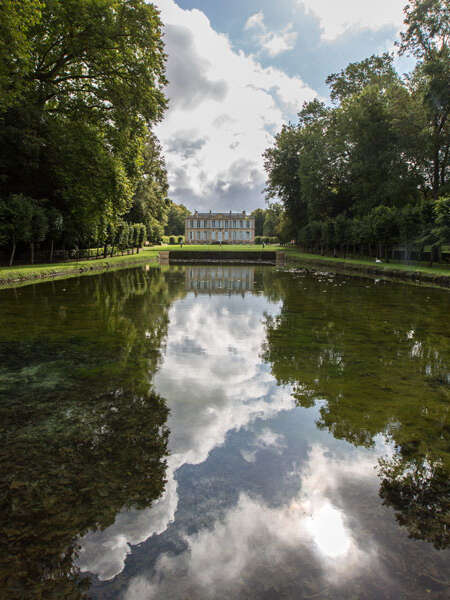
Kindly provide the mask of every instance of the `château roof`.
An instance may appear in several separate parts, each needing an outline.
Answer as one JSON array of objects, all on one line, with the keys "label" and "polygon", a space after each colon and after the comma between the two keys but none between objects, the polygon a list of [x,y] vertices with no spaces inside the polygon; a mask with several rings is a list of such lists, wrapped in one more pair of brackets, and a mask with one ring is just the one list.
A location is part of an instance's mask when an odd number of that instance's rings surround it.
[{"label": "ch\u00e2teau roof", "polygon": [[193,218],[224,218],[222,219],[229,218],[248,218],[252,216],[244,211],[242,212],[230,212],[232,211],[214,212],[210,212],[204,213],[195,212],[191,215],[187,217],[188,219]]}]

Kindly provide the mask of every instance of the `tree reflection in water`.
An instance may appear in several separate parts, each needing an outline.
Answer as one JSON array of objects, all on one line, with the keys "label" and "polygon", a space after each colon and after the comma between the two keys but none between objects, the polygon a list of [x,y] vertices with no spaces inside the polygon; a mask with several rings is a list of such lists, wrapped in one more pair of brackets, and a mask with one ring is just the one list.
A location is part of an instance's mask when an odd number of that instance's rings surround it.
[{"label": "tree reflection in water", "polygon": [[329,430],[336,438],[346,440],[356,446],[372,447],[378,435],[383,435],[394,449],[393,456],[386,456],[379,464],[380,494],[386,504],[395,510],[398,523],[406,527],[411,537],[431,542],[438,549],[448,548],[450,540],[450,485],[449,408],[450,392],[448,368],[450,357],[450,326],[448,318],[448,304],[441,291],[430,289],[422,292],[424,304],[417,302],[417,288],[354,279],[349,286],[345,278],[322,272],[312,277],[301,272],[283,273],[267,270],[264,274],[264,288],[282,298],[283,304],[279,316],[266,318],[267,337],[263,357],[270,365],[278,383],[293,385],[296,402],[304,407],[320,406],[319,428]]},{"label": "tree reflection in water", "polygon": [[120,509],[148,507],[164,491],[168,432],[165,424],[168,414],[165,400],[151,390],[151,379],[160,359],[168,324],[168,311],[171,301],[183,294],[184,278],[175,272],[165,278],[157,268],[148,272],[135,269],[98,277],[76,279],[3,292],[3,308],[8,318],[3,325],[1,347],[0,393],[4,399],[0,404],[1,440],[1,518],[2,546],[0,570],[0,597],[9,599],[84,598],[89,582],[81,578],[74,563],[78,550],[77,539],[89,530],[102,529],[112,524]]},{"label": "tree reflection in water", "polygon": [[[168,309],[187,293],[184,268],[138,269],[2,292],[0,395],[3,553],[0,560],[0,596],[5,598],[81,598],[88,592],[75,565],[80,535],[110,527],[120,510],[149,507],[163,491],[167,474],[167,404],[152,388],[153,375],[160,366],[168,330]],[[220,312],[226,334],[228,328],[241,342],[240,369],[231,370],[235,354],[230,352],[227,369],[222,356],[225,335],[217,328],[217,310],[206,321],[201,302],[210,300],[203,295],[195,297],[198,330],[180,306],[180,324],[186,321],[178,343],[201,335],[208,352],[179,351],[179,345],[166,354],[174,358],[165,388],[159,388],[168,399],[176,380],[171,442],[178,432],[179,455],[195,452],[192,469],[208,466],[211,450],[222,444],[230,431],[245,429],[241,411],[259,415],[266,388],[256,385],[269,367],[278,384],[291,386],[297,404],[318,409],[318,427],[361,448],[387,441],[386,457],[379,463],[380,494],[411,536],[431,542],[440,550],[448,546],[448,365],[449,353],[447,306],[442,292],[320,274],[289,273],[256,268],[251,284],[256,293],[246,305],[229,290],[230,300],[238,300],[247,326],[236,332],[236,314]],[[260,495],[268,476],[275,487],[283,487],[281,453],[271,466],[265,453],[263,472],[259,473],[260,459],[247,463],[244,455],[233,454],[233,474],[213,479],[223,503],[224,519],[211,529],[202,525],[217,519],[217,497],[211,495],[211,479],[191,479],[188,468],[178,490],[191,498],[194,505],[184,506],[186,520],[192,507],[190,547],[160,563],[168,569],[154,579],[179,593],[177,597],[191,589],[183,586],[197,548],[198,572],[203,575],[207,563],[222,581],[225,559],[244,569],[225,583],[224,596],[279,598],[277,585],[292,597],[325,594],[317,549],[331,563],[348,567],[350,550],[356,548],[369,559],[370,576],[332,588],[333,598],[351,598],[364,588],[365,597],[380,598],[388,575],[379,578],[378,566],[388,563],[400,583],[394,589],[412,590],[409,597],[419,598],[426,588],[445,597],[447,582],[436,580],[436,565],[440,568],[446,554],[405,540],[375,493],[379,483],[372,477],[372,462],[329,456],[319,443],[308,450],[299,493],[281,489],[279,506]],[[129,572],[115,579],[108,591],[100,586],[89,593],[111,598],[126,592],[127,578],[170,547],[170,532],[150,552],[136,550]],[[291,409],[290,388],[276,388],[270,377],[264,382],[285,395],[274,414]],[[183,376],[203,369],[190,385],[191,397],[185,402],[186,383],[175,366],[185,365]],[[265,333],[259,319],[267,300],[278,303],[271,316],[265,315]],[[230,393],[218,402],[209,402],[208,389],[223,389]],[[297,460],[313,437],[305,437],[292,455]],[[424,570],[426,580],[411,583],[410,572]],[[384,555],[374,562],[370,551],[372,542]],[[262,365],[256,348],[266,339]],[[257,445],[243,447],[250,462]],[[286,433],[286,453],[289,439],[299,439],[295,425],[291,437]],[[171,313],[172,324],[179,328],[176,308]],[[222,471],[223,455],[215,456]],[[191,597],[202,597],[193,586]],[[254,367],[249,380],[248,362]]]}]

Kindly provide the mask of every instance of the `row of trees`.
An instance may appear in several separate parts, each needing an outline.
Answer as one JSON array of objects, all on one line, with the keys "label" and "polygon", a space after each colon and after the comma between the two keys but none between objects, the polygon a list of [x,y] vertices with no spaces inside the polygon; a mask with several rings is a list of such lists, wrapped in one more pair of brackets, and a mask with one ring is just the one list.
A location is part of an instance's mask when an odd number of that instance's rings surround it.
[{"label": "row of trees", "polygon": [[448,118],[450,103],[450,55],[448,43],[450,31],[450,8],[447,0],[413,0],[405,9],[405,29],[398,44],[398,52],[413,55],[417,61],[413,73],[400,77],[394,68],[393,55],[387,53],[348,65],[346,69],[327,78],[332,105],[328,106],[317,100],[305,104],[299,115],[299,123],[285,125],[276,138],[274,146],[266,150],[264,155],[267,174],[267,197],[281,203],[278,233],[284,241],[295,239],[306,248],[369,251],[371,246],[378,253],[388,254],[391,247],[399,243],[418,246],[431,245],[436,255],[442,244],[450,242],[450,199],[449,168],[450,132]]},{"label": "row of trees", "polygon": [[[9,242],[11,249],[9,260],[9,266],[13,265],[17,245],[24,244],[29,244],[30,250],[30,263],[34,265],[35,249],[35,244],[48,241],[50,245],[49,250],[49,260],[53,263],[55,246],[62,241],[64,231],[63,227],[64,221],[62,213],[53,207],[46,208],[32,198],[18,194],[12,196],[6,201],[0,200],[0,241]],[[108,251],[113,255],[115,249],[122,251],[128,249],[141,248],[147,236],[147,229],[144,223],[130,224],[125,221],[120,221],[114,228],[111,223],[105,228],[95,228],[91,230],[91,239],[87,239],[86,243],[89,248],[93,247],[97,248],[97,257],[101,246],[103,249],[102,255],[106,258]]]},{"label": "row of trees", "polygon": [[157,8],[142,0],[22,0],[18,2],[7,1],[0,4],[0,244],[13,250],[16,245],[43,243],[51,251],[56,242],[64,249],[95,247],[119,229],[122,222],[144,224],[149,241],[158,241],[163,234],[170,206],[166,171],[160,145],[151,129],[162,119],[165,108],[165,58],[161,22]]},{"label": "row of trees", "polygon": [[409,259],[414,248],[419,257],[423,257],[425,246],[430,245],[432,249],[432,259],[441,261],[441,246],[450,240],[450,198],[443,197],[432,203],[412,204],[401,208],[382,205],[377,206],[364,216],[351,218],[342,213],[322,221],[312,220],[298,231],[297,239],[301,246],[313,252],[341,254],[345,257],[347,253],[370,256],[377,256],[389,260],[394,246],[400,244],[403,251],[402,258]]}]

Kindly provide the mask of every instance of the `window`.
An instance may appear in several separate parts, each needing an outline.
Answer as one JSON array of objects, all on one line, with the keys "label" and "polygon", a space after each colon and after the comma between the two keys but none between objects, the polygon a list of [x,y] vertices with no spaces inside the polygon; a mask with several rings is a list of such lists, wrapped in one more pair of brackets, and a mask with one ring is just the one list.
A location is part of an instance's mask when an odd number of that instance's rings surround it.
[{"label": "window", "polygon": [[212,240],[215,240],[216,238],[216,233],[217,232],[213,231],[211,237]]},{"label": "window", "polygon": [[249,240],[250,240],[250,233],[248,230],[246,233],[246,239]]},{"label": "window", "polygon": [[194,238],[194,232],[192,231],[190,231],[190,240],[193,240]]},{"label": "window", "polygon": [[243,228],[244,226],[242,219],[240,222],[240,227]]},{"label": "window", "polygon": [[199,231],[197,231],[196,234],[197,234],[196,239],[199,240],[200,240],[200,236],[201,232]]},{"label": "window", "polygon": [[235,241],[237,238],[237,232],[235,231],[231,232],[233,233],[233,240]]},{"label": "window", "polygon": [[200,228],[200,221],[197,221],[197,228]]}]

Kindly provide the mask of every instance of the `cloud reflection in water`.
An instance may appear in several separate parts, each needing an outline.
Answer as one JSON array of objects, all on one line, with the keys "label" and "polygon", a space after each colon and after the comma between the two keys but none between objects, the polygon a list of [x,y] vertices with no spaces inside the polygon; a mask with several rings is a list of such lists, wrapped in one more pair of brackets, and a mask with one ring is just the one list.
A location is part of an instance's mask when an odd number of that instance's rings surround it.
[{"label": "cloud reflection in water", "polygon": [[[213,450],[224,443],[228,432],[245,428],[258,419],[269,419],[281,411],[292,409],[294,405],[289,389],[278,388],[259,356],[265,333],[261,317],[264,311],[277,313],[278,303],[272,304],[262,297],[253,297],[251,305],[243,304],[241,297],[190,297],[175,304],[171,309],[167,348],[163,364],[155,379],[155,388],[167,399],[171,411],[168,423],[170,434],[169,444],[171,455],[168,460],[166,489],[163,495],[150,509],[120,512],[112,526],[103,531],[89,534],[82,539],[79,563],[81,570],[96,574],[100,580],[110,580],[123,570],[131,545],[138,545],[153,535],[163,533],[174,519],[178,504],[178,494],[175,472],[185,464],[197,465],[205,461]],[[259,444],[269,443],[267,435]],[[223,349],[232,348],[232,353]]]},{"label": "cloud reflection in water", "polygon": [[289,570],[303,576],[305,570],[316,574],[322,585],[338,585],[345,579],[366,572],[380,570],[376,548],[361,548],[346,521],[345,508],[334,505],[335,495],[345,478],[356,478],[363,487],[372,474],[375,453],[359,453],[351,463],[328,456],[320,444],[312,447],[304,468],[298,473],[299,493],[287,504],[274,507],[267,504],[262,498],[241,494],[237,504],[228,510],[223,518],[217,519],[211,529],[205,528],[191,535],[183,536],[188,549],[177,555],[164,554],[158,560],[155,571],[147,577],[140,576],[131,580],[125,600],[137,600],[156,598],[178,598],[185,594],[189,597],[204,598],[223,598],[239,594],[246,585],[251,585],[257,598],[258,586],[271,585],[279,578],[281,582]]}]

